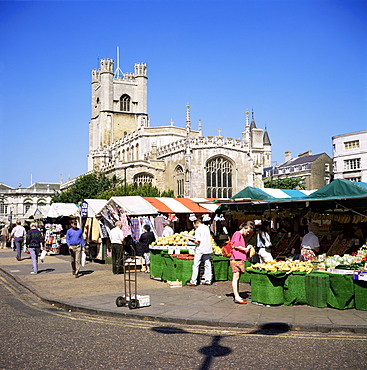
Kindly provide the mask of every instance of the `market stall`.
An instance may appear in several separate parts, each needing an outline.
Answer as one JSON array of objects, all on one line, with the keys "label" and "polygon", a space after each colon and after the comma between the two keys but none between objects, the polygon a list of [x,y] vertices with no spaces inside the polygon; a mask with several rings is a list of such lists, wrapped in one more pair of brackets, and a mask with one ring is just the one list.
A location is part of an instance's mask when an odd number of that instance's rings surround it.
[{"label": "market stall", "polygon": [[87,254],[90,259],[95,260],[102,260],[104,259],[103,255],[102,240],[98,223],[96,216],[102,209],[106,204],[108,200],[100,199],[85,199],[81,204],[82,227],[83,231],[84,240],[87,247]]},{"label": "market stall", "polygon": [[48,211],[44,220],[45,236],[45,243],[47,254],[68,254],[68,250],[65,237],[67,229],[70,227],[70,219],[77,219],[80,226],[80,207],[73,203],[52,203]]},{"label": "market stall", "polygon": [[[296,260],[300,243],[309,222],[316,221],[320,226],[319,240],[320,244],[320,254],[314,262],[314,270],[306,272],[294,270],[288,271],[283,268],[273,270],[274,266],[268,270],[252,266],[247,272],[251,275],[252,300],[264,304],[307,304],[318,307],[332,307],[340,309],[353,308],[366,309],[367,291],[366,279],[367,265],[361,261],[362,257],[353,255],[360,252],[362,244],[366,242],[367,230],[367,184],[351,182],[346,180],[335,180],[324,187],[307,195],[283,190],[282,193],[289,193],[287,197],[279,197],[279,189],[275,189],[271,195],[268,189],[247,188],[220,206],[220,211],[232,219],[233,224],[242,219],[272,219],[274,229],[282,230],[272,235],[273,249],[273,257],[284,260]],[[359,263],[358,267],[352,263]]]}]

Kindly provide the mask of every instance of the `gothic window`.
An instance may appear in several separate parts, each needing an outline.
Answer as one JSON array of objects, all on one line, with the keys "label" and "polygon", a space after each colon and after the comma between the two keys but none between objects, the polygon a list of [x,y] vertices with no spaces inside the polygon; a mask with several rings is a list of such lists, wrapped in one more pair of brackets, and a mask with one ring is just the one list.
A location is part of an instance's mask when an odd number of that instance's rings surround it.
[{"label": "gothic window", "polygon": [[120,97],[120,111],[130,112],[130,96],[126,94],[125,94]]},{"label": "gothic window", "polygon": [[181,166],[177,166],[175,169],[174,173],[175,179],[175,192],[177,196],[178,197],[184,197],[184,174],[183,169]]},{"label": "gothic window", "polygon": [[142,173],[134,176],[134,187],[136,188],[145,184],[146,183],[153,185],[153,175],[144,173]]},{"label": "gothic window", "polygon": [[222,157],[215,157],[215,158],[207,162],[206,170],[207,194],[207,198],[230,198],[232,195],[232,166],[230,162],[226,159]]}]

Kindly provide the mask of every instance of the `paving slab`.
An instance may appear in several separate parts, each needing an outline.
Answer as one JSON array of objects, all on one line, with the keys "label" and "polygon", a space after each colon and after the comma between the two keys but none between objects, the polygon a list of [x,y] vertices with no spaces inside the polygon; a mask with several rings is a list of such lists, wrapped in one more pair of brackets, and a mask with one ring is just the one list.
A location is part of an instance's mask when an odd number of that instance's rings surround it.
[{"label": "paving slab", "polygon": [[[10,278],[25,287],[43,300],[68,309],[81,311],[99,315],[125,317],[135,319],[152,320],[161,322],[224,327],[253,328],[257,332],[265,329],[327,332],[340,332],[367,333],[367,311],[351,309],[341,310],[330,308],[318,308],[305,305],[295,306],[273,306],[269,307],[251,304],[251,285],[246,283],[240,283],[240,294],[248,300],[246,305],[233,304],[233,298],[231,281],[220,281],[210,286],[204,286],[171,288],[165,283],[156,279],[152,279],[145,273],[137,272],[137,294],[150,296],[151,306],[132,310],[127,307],[116,307],[116,298],[124,294],[124,276],[112,274],[111,265],[88,261],[81,271],[81,277],[75,279],[71,272],[69,256],[58,255],[46,256],[45,262],[39,264],[39,275],[30,275],[32,265],[30,255],[23,254],[21,262],[16,260],[14,251],[3,248],[0,252],[0,270]],[[131,288],[133,294],[136,288],[133,282]]]}]

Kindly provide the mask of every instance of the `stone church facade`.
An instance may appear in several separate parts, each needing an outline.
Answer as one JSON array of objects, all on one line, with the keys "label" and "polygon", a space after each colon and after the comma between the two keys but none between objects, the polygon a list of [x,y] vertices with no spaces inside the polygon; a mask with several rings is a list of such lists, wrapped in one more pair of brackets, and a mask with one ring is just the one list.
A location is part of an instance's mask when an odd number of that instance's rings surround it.
[{"label": "stone church facade", "polygon": [[123,73],[117,67],[114,72],[114,61],[110,59],[101,59],[100,68],[92,70],[92,116],[89,126],[89,140],[88,171],[103,171],[109,174],[115,174],[129,183],[139,185],[147,182],[161,190],[174,190],[175,197],[186,197],[229,198],[247,186],[262,187],[262,169],[271,165],[271,145],[267,131],[256,127],[253,111],[251,120],[247,110],[244,129],[237,139],[221,136],[220,132],[215,136],[203,136],[201,120],[196,131],[192,128],[189,103],[186,107],[186,123],[184,128],[175,126],[173,122],[164,126],[150,126],[147,105],[147,65],[143,63],[134,64],[134,73]]}]

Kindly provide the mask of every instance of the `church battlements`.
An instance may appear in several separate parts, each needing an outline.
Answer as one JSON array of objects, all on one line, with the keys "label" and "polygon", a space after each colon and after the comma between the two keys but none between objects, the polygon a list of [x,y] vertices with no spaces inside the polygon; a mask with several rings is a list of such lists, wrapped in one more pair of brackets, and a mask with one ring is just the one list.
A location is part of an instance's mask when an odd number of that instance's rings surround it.
[{"label": "church battlements", "polygon": [[[227,137],[219,136],[201,136],[197,137],[190,137],[190,147],[193,149],[199,149],[222,148],[235,149],[247,152],[250,150],[249,145],[244,143],[239,139],[235,139]],[[186,148],[186,139],[182,139],[166,145],[157,148],[157,158],[167,155],[172,154],[175,152],[184,151]],[[148,157],[150,153],[147,153],[146,157]]]}]

